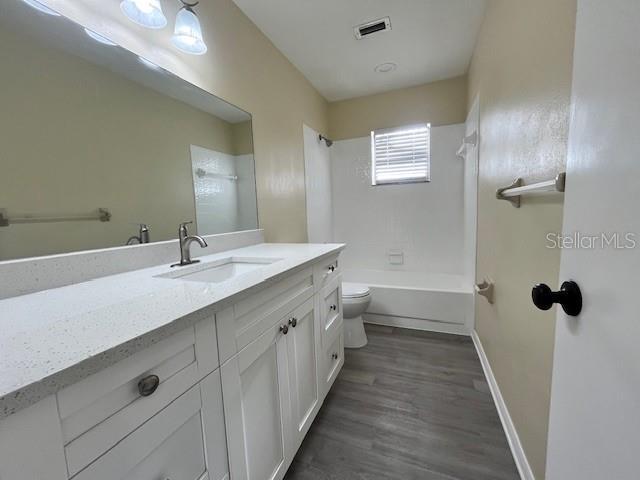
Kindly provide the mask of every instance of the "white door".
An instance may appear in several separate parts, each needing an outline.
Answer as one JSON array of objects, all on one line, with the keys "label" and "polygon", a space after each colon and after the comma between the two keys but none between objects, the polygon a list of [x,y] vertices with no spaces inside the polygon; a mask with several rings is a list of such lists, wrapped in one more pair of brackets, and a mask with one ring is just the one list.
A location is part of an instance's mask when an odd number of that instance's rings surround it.
[{"label": "white door", "polygon": [[[557,319],[547,460],[547,480],[627,480],[640,478],[640,223],[640,30],[640,2],[636,0],[578,0],[573,86],[572,111],[563,230],[565,234],[595,235],[596,241],[584,240],[584,248],[595,242],[595,248],[563,249],[560,281],[575,280],[581,288],[584,304],[582,314],[570,318],[559,309]],[[637,245],[632,250],[601,245],[600,234],[631,233]],[[620,244],[630,245],[621,237]]]},{"label": "white door", "polygon": [[321,402],[319,384],[320,380],[318,364],[321,347],[320,339],[321,335],[319,316],[314,306],[314,298],[310,298],[292,313],[288,322],[291,327],[287,336],[291,400],[292,426],[294,430],[294,451],[298,448],[311,425],[320,407]]},{"label": "white door", "polygon": [[280,325],[276,325],[246,347],[234,358],[225,363],[221,368],[225,417],[229,455],[229,467],[232,480],[279,480],[283,478],[292,455],[292,444],[290,420],[290,399],[286,336],[280,329]]}]

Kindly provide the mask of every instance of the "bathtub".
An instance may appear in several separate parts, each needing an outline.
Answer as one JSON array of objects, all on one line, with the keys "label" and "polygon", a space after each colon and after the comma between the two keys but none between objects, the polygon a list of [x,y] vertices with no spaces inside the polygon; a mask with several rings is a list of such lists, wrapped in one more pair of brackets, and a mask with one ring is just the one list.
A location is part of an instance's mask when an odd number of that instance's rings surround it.
[{"label": "bathtub", "polygon": [[371,304],[364,316],[365,322],[384,325],[457,334],[470,335],[473,328],[474,308],[474,293],[470,282],[465,282],[463,275],[432,274],[417,272],[370,270],[343,270],[343,281],[364,284],[370,287],[372,298]]}]

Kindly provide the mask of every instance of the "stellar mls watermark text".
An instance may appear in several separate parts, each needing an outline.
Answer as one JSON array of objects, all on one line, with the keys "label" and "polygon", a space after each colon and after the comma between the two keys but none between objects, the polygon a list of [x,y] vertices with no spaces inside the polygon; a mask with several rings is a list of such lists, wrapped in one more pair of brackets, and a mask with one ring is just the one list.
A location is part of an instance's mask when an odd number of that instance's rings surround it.
[{"label": "stellar mls watermark text", "polygon": [[546,236],[546,248],[553,249],[603,249],[607,248],[616,249],[635,249],[637,242],[636,240],[637,234],[632,232],[627,232],[621,233],[617,232],[609,233],[604,232],[596,234],[584,234],[580,232],[574,232],[570,234],[562,234],[554,232],[549,232]]}]

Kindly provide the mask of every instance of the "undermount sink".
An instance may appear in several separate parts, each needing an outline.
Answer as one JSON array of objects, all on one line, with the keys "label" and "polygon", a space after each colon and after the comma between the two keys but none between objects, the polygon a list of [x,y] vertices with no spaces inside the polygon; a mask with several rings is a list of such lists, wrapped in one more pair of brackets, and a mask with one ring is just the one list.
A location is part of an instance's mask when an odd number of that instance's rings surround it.
[{"label": "undermount sink", "polygon": [[282,259],[276,258],[245,258],[231,257],[225,259],[199,264],[189,267],[183,267],[185,270],[177,270],[158,276],[158,278],[166,278],[197,282],[212,283],[221,283],[245,274],[265,267]]}]

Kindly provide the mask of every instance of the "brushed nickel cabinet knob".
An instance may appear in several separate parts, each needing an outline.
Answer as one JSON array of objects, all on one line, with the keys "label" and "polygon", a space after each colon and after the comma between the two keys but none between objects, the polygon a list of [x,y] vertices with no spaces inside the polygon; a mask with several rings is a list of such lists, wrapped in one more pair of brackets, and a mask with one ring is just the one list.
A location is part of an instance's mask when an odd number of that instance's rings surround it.
[{"label": "brushed nickel cabinet knob", "polygon": [[157,389],[159,385],[160,381],[158,375],[149,375],[141,379],[138,383],[138,391],[141,396],[146,397],[152,395]]}]

